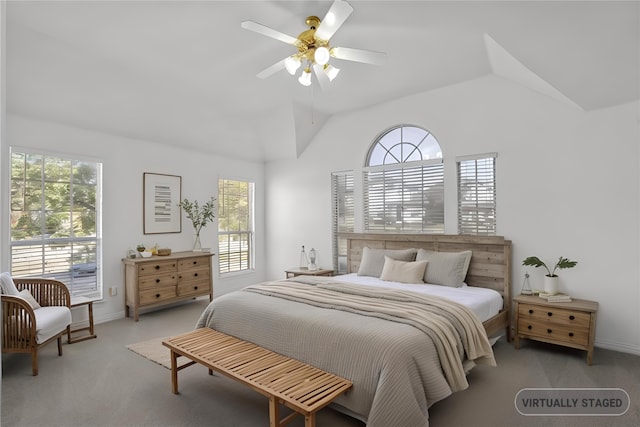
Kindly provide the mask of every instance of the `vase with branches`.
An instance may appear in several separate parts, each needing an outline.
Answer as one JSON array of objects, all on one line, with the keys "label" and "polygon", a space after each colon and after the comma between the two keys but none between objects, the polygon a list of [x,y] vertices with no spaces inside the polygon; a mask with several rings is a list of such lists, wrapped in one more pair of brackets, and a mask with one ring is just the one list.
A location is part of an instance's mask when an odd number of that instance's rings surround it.
[{"label": "vase with branches", "polygon": [[215,198],[211,197],[207,202],[201,205],[197,200],[192,202],[185,198],[177,205],[185,211],[187,218],[191,220],[195,233],[195,235],[193,251],[202,251],[202,248],[200,238],[200,230],[210,222],[212,222],[215,217],[214,208],[215,210]]}]

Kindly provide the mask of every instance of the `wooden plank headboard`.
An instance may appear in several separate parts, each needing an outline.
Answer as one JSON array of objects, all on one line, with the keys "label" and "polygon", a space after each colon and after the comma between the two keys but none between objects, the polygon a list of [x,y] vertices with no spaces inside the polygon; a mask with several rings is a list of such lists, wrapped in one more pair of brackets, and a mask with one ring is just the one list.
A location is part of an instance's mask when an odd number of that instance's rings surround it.
[{"label": "wooden plank headboard", "polygon": [[[426,250],[445,252],[456,252],[470,249],[473,253],[465,282],[470,286],[494,289],[502,295],[504,303],[504,321],[509,321],[511,302],[511,241],[499,236],[487,236],[428,234],[380,234],[358,233],[341,233],[340,237],[347,238],[347,263],[348,273],[356,273],[359,268],[364,247],[388,249],[422,248]],[[506,335],[509,339],[509,330]]]}]

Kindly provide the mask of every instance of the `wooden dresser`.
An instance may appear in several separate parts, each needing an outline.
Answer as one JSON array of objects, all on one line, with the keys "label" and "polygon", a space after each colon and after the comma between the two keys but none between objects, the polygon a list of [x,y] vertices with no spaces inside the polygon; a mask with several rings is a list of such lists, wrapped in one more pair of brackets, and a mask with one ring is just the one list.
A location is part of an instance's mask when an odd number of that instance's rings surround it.
[{"label": "wooden dresser", "polygon": [[570,302],[549,302],[537,296],[525,295],[520,295],[514,298],[515,303],[516,325],[514,342],[515,348],[519,348],[519,338],[525,338],[580,349],[587,351],[587,363],[591,366],[593,355],[597,311],[598,307],[598,302],[574,299]]},{"label": "wooden dresser", "polygon": [[209,295],[209,300],[212,300],[213,285],[211,263],[212,253],[190,252],[177,252],[167,256],[155,256],[148,258],[133,258],[123,259],[125,287],[125,309],[126,317],[129,317],[130,309],[133,309],[134,319],[138,321],[140,308],[145,308],[163,305],[203,295]]}]

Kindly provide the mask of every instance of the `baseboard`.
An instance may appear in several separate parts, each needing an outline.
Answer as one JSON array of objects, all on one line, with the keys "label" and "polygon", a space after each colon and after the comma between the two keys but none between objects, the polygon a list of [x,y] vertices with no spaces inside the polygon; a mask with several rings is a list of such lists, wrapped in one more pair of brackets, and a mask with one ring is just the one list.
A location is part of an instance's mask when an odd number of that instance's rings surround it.
[{"label": "baseboard", "polygon": [[99,316],[94,318],[94,323],[97,324],[104,323],[115,320],[120,319],[125,317],[125,310],[113,313],[112,313],[105,315]]},{"label": "baseboard", "polygon": [[595,347],[598,347],[610,350],[637,355],[640,356],[640,347],[621,343],[611,342],[600,340],[595,340]]}]

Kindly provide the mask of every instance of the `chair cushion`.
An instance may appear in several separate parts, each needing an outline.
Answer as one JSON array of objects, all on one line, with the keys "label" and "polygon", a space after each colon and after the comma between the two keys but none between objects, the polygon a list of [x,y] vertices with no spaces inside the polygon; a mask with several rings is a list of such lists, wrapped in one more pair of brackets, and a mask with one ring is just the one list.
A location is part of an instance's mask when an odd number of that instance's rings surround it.
[{"label": "chair cushion", "polygon": [[0,273],[0,284],[2,289],[2,293],[7,295],[16,296],[20,296],[20,294],[12,279],[11,275],[7,272]]},{"label": "chair cushion", "polygon": [[71,312],[68,307],[60,306],[47,306],[34,310],[36,321],[36,342],[39,344],[44,342],[56,335],[65,330],[72,320]]}]

